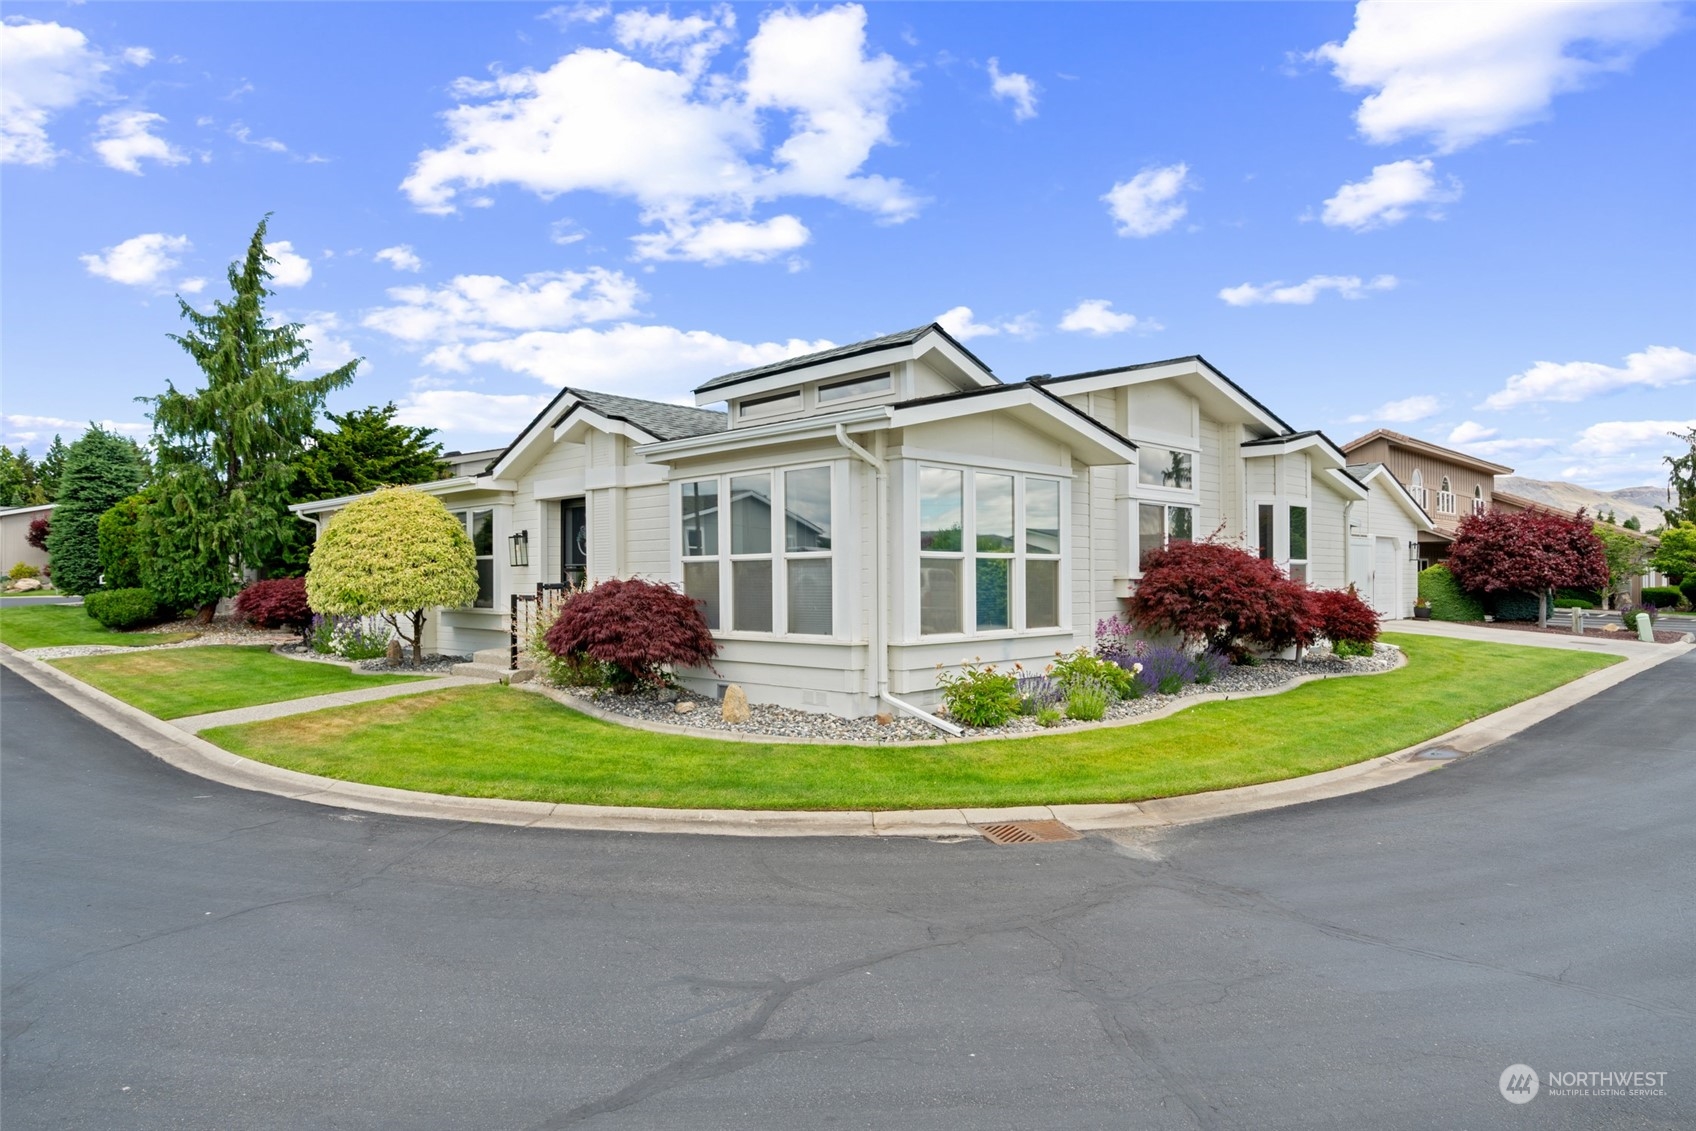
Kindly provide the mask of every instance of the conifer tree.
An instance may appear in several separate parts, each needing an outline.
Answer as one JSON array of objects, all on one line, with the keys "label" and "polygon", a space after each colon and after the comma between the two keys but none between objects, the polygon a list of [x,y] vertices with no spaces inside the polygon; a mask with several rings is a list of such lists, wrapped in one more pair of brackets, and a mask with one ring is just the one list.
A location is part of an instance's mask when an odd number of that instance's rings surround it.
[{"label": "conifer tree", "polygon": [[92,424],[87,432],[66,450],[60,490],[47,543],[56,588],[75,594],[86,594],[99,589],[101,570],[98,522],[107,509],[139,490],[147,470],[134,443]]},{"label": "conifer tree", "polygon": [[37,479],[49,503],[56,500],[62,475],[67,448],[60,435],[55,434],[52,443],[36,467]]}]

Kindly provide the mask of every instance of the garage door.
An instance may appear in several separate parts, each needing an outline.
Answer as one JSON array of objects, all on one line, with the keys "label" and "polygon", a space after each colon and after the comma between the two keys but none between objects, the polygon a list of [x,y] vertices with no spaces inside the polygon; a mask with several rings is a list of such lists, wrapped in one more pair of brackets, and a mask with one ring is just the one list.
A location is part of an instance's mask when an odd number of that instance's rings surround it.
[{"label": "garage door", "polygon": [[1388,538],[1377,538],[1375,544],[1372,595],[1372,604],[1381,617],[1400,620],[1404,615],[1400,593],[1401,571],[1397,540]]}]

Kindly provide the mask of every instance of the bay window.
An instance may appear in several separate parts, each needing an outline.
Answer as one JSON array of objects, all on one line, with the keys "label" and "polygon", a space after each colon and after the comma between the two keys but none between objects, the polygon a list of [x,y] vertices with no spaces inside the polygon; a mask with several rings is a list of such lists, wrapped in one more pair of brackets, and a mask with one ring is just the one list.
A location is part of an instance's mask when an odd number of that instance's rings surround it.
[{"label": "bay window", "polygon": [[1061,533],[1060,480],[995,471],[972,471],[924,465],[918,472],[919,520],[919,631],[923,636],[1060,627]]}]

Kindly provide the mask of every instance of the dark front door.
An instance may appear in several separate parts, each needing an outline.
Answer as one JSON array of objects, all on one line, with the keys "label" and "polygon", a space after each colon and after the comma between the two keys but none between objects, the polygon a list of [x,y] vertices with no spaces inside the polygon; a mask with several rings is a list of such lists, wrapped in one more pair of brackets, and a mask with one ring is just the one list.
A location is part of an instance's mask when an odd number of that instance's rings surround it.
[{"label": "dark front door", "polygon": [[582,585],[586,577],[588,540],[586,501],[581,498],[563,500],[561,505],[562,557],[562,582],[569,585]]}]

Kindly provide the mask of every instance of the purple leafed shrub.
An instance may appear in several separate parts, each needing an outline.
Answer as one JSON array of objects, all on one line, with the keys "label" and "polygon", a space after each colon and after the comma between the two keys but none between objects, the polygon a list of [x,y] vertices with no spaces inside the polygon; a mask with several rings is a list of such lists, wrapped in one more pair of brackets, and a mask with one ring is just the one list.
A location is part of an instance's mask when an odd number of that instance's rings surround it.
[{"label": "purple leafed shrub", "polygon": [[1063,697],[1059,688],[1047,674],[1021,675],[1016,682],[1021,714],[1035,715],[1045,708],[1058,708]]},{"label": "purple leafed shrub", "polygon": [[1164,694],[1175,694],[1185,686],[1197,681],[1197,666],[1183,649],[1167,646],[1154,646],[1144,649],[1138,660],[1142,665],[1142,671],[1137,677],[1147,690]]}]

